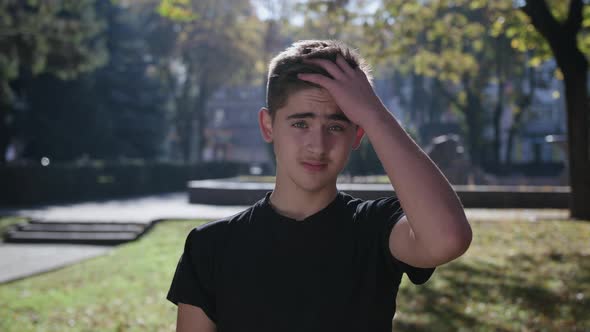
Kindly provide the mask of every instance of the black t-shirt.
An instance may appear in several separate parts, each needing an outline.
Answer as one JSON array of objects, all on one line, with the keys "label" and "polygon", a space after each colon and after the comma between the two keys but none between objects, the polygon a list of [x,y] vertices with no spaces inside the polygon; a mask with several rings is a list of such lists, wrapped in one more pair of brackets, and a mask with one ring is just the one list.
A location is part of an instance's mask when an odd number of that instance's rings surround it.
[{"label": "black t-shirt", "polygon": [[216,325],[219,332],[276,331],[286,332],[335,331],[391,331],[398,288],[404,272],[414,284],[421,284],[428,280],[435,269],[415,268],[397,260],[390,254],[388,240],[391,229],[403,215],[399,200],[395,197],[364,201],[341,192],[327,207],[299,222],[278,214],[269,203],[270,191],[265,197],[243,212],[228,218],[208,223],[194,229],[189,233],[167,297],[173,304],[184,303],[200,307]]}]

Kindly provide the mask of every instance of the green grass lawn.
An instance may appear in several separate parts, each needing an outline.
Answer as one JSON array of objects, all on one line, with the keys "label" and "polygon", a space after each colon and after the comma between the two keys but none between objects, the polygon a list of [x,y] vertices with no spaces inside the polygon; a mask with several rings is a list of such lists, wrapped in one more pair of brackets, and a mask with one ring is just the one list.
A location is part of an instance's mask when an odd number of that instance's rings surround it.
[{"label": "green grass lawn", "polygon": [[[454,262],[439,268],[427,285],[415,286],[404,280],[398,299],[398,313],[394,321],[394,331],[590,331],[590,222],[544,221],[535,223],[514,221],[492,222],[480,222],[474,221],[474,242],[466,255]],[[175,326],[176,306],[164,300],[187,232],[200,222],[173,221],[159,224],[141,240],[119,247],[109,254],[56,271],[0,286],[0,331],[173,331]]]},{"label": "green grass lawn", "polygon": [[6,232],[11,226],[16,224],[19,223],[24,222],[28,219],[21,217],[0,217],[0,236]]}]

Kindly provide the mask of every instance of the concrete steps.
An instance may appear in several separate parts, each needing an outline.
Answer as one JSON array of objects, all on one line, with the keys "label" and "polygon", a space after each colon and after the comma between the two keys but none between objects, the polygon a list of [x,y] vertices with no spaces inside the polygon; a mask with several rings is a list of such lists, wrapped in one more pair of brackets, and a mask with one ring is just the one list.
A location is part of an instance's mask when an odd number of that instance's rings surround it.
[{"label": "concrete steps", "polygon": [[32,220],[28,222],[15,225],[4,234],[4,242],[9,243],[51,243],[74,244],[111,245],[116,245],[135,240],[146,232],[151,224],[127,223],[81,222],[77,223],[73,222],[64,222]]}]

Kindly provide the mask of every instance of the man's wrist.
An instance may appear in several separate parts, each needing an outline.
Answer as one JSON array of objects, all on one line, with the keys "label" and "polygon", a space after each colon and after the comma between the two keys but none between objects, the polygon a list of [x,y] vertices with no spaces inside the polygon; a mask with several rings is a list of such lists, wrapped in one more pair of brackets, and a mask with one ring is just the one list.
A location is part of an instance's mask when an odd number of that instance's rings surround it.
[{"label": "man's wrist", "polygon": [[383,106],[373,108],[369,111],[365,112],[366,116],[363,117],[362,122],[357,124],[367,133],[375,128],[376,129],[384,125],[384,124],[392,122],[392,121],[397,122],[394,116],[389,111],[386,107],[382,105]]}]

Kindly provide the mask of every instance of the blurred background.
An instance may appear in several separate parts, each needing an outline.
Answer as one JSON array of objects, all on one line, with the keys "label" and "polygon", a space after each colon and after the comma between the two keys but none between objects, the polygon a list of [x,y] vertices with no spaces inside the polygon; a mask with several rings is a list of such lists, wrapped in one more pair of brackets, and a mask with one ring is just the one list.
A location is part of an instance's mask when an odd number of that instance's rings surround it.
[{"label": "blurred background", "polygon": [[[0,236],[0,331],[174,331],[177,307],[164,300],[189,230],[200,224],[239,213],[244,206],[221,206],[232,198],[272,188],[274,165],[271,147],[260,138],[256,113],[264,105],[267,64],[272,57],[298,39],[340,39],[358,49],[372,65],[376,91],[390,111],[456,187],[473,228],[474,240],[467,254],[437,271],[435,278],[424,286],[413,288],[405,278],[400,285],[394,331],[590,331],[590,123],[587,56],[590,45],[590,3],[585,0],[9,0],[0,0]],[[389,183],[368,139],[354,152],[339,182]],[[211,204],[190,200],[197,188]],[[232,187],[221,181],[188,181],[228,177]],[[348,187],[381,187],[355,184]]]},{"label": "blurred background", "polygon": [[[266,65],[273,56],[298,39],[341,39],[359,50],[372,64],[376,90],[384,103],[454,184],[545,185],[565,185],[569,184],[566,92],[567,80],[579,72],[585,90],[587,70],[568,60],[575,69],[565,71],[554,58],[555,50],[529,18],[544,12],[535,3],[542,3],[559,24],[570,22],[570,1],[463,1],[339,0],[198,0],[26,1],[4,0],[0,1],[0,178],[4,183],[1,203],[23,204],[75,196],[79,198],[183,189],[187,179],[242,175],[272,175],[274,165],[270,147],[263,142],[258,131],[257,112],[265,104]],[[344,174],[355,177],[384,174],[367,139],[353,155]],[[578,28],[566,32],[581,54],[587,54],[590,13],[580,0],[571,2],[580,4]],[[94,187],[91,194],[72,186]],[[571,148],[588,151],[588,142]],[[54,187],[61,184],[63,193],[56,193]],[[587,113],[587,95],[582,104]]]}]

